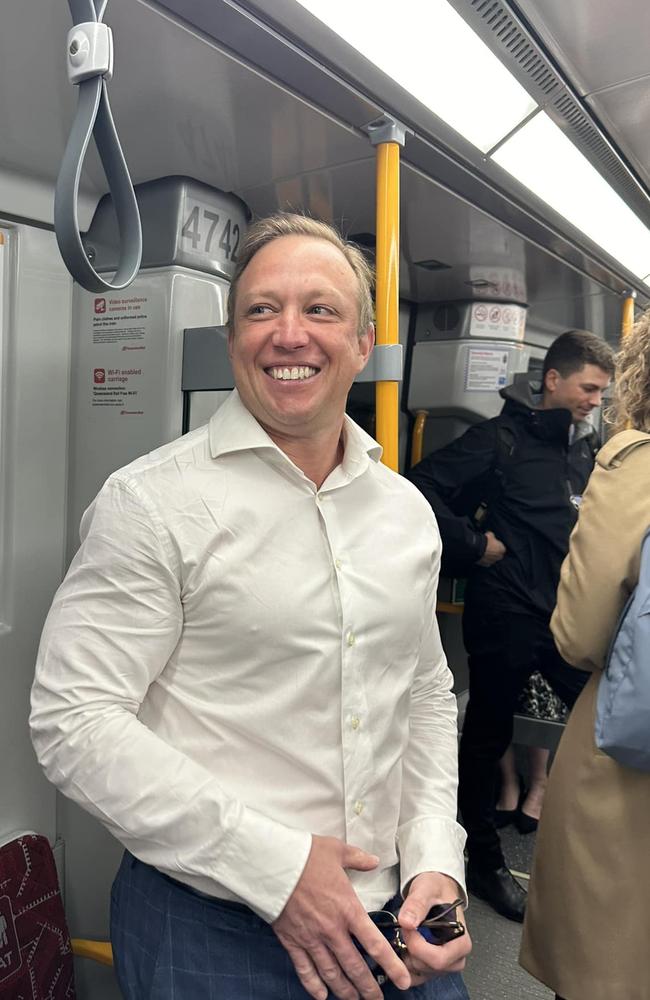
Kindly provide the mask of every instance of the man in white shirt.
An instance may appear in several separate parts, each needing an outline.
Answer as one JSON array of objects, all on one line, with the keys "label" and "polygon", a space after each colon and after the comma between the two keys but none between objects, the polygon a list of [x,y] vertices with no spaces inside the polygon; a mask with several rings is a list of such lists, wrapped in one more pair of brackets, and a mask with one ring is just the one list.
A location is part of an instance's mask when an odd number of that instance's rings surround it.
[{"label": "man in white shirt", "polygon": [[[463,899],[463,832],[456,822],[456,705],[434,615],[441,541],[429,506],[414,487],[379,463],[380,447],[345,415],[346,395],[373,348],[371,274],[360,252],[323,223],[286,213],[254,224],[242,250],[229,298],[230,351],[237,389],[207,425],[113,473],[83,518],[81,546],[56,597],[41,642],[32,699],[31,729],[38,758],[54,784],[100,819],[127,849],[113,892],[111,934],[119,983],[127,1000],[151,998],[251,1000],[409,996],[443,1000],[467,996],[459,974],[471,946],[468,935],[433,945],[417,929],[433,905]],[[408,952],[404,963],[368,915],[401,892],[406,902],[393,901]]]}]

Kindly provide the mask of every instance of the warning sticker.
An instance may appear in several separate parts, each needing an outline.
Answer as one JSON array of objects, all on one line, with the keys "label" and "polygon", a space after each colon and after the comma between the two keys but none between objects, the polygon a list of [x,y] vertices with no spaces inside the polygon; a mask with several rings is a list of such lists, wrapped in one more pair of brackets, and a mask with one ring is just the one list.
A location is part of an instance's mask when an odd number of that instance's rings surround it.
[{"label": "warning sticker", "polygon": [[521,341],[524,336],[526,311],[525,307],[511,304],[504,305],[493,303],[475,303],[472,308],[470,324],[470,336]]},{"label": "warning sticker", "polygon": [[[94,345],[137,342],[144,340],[148,316],[146,309],[148,298],[133,296],[124,298],[109,298],[99,297],[94,299],[94,308],[92,330],[92,337]],[[139,349],[136,345],[129,349]]]},{"label": "warning sticker", "polygon": [[496,391],[506,385],[508,374],[508,352],[502,349],[469,347],[466,358],[464,387],[466,391],[477,392]]}]

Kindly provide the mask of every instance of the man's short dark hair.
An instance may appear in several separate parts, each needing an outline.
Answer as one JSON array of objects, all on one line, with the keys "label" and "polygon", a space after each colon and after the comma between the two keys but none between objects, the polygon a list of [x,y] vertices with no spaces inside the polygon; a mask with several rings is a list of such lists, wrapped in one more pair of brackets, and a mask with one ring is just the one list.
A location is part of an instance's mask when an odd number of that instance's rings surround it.
[{"label": "man's short dark hair", "polygon": [[614,376],[615,368],[614,355],[612,349],[605,341],[590,332],[582,330],[570,330],[559,336],[551,345],[544,360],[543,369],[543,377],[552,369],[557,370],[563,379],[579,371],[586,365],[594,365],[600,368],[610,376]]}]

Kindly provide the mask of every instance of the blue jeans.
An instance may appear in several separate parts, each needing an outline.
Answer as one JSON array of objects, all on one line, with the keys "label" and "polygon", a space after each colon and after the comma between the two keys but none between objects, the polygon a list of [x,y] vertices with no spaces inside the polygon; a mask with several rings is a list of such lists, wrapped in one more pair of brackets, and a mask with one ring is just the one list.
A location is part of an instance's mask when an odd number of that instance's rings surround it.
[{"label": "blue jeans", "polygon": [[[111,937],[117,978],[125,1000],[289,1000],[311,1000],[295,973],[291,960],[270,926],[246,907],[203,897],[138,861],[127,852],[124,856],[111,892]],[[470,1000],[460,974],[449,974],[405,992],[397,990],[390,983],[384,987],[385,1000]]]}]

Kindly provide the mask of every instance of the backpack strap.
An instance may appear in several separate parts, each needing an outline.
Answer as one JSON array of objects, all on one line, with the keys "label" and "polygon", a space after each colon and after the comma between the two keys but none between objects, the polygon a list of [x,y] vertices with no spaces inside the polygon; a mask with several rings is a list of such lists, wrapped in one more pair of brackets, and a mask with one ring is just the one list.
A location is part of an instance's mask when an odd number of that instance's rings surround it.
[{"label": "backpack strap", "polygon": [[496,436],[494,458],[489,472],[483,497],[480,501],[473,515],[472,520],[477,527],[481,528],[485,522],[489,508],[502,494],[504,490],[505,474],[508,467],[513,461],[517,440],[514,426],[502,418],[497,418],[494,425]]}]

